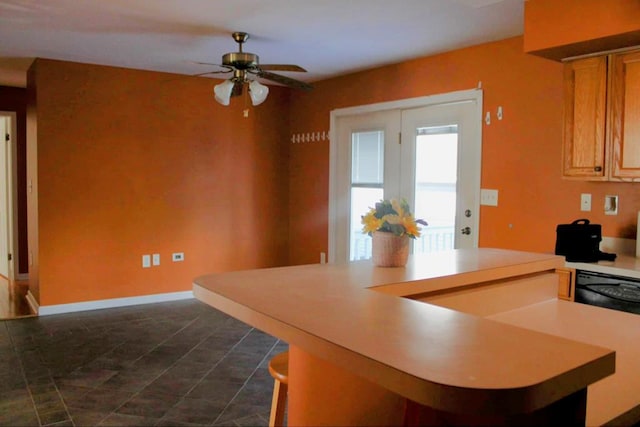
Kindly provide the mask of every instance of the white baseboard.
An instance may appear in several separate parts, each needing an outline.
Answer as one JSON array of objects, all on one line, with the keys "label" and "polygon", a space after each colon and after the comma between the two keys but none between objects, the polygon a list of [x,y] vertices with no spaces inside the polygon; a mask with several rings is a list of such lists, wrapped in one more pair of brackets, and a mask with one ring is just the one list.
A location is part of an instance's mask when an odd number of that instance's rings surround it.
[{"label": "white baseboard", "polygon": [[40,306],[37,313],[42,316],[100,309],[123,307],[127,306],[162,302],[189,299],[194,298],[193,291],[185,291],[181,292],[177,292],[130,297],[101,300],[64,304],[44,306]]},{"label": "white baseboard", "polygon": [[39,312],[39,305],[35,298],[31,292],[32,291],[28,290],[26,296],[26,300],[31,309],[32,313],[37,315]]}]

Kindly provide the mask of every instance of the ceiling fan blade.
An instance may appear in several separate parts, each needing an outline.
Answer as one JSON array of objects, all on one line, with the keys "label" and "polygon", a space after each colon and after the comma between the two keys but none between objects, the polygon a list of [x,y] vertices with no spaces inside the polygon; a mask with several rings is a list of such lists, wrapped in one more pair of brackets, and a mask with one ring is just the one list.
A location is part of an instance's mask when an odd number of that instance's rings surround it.
[{"label": "ceiling fan blade", "polygon": [[231,72],[231,70],[227,70],[223,71],[212,71],[201,73],[190,75],[196,77],[212,74],[222,74]]},{"label": "ceiling fan blade", "polygon": [[297,65],[289,64],[260,64],[259,67],[261,70],[274,71],[280,71],[301,72],[307,72],[307,70]]},{"label": "ceiling fan blade", "polygon": [[200,65],[205,65],[218,66],[222,66],[221,64],[211,63],[195,61],[187,61],[190,63]]},{"label": "ceiling fan blade", "polygon": [[309,90],[313,89],[313,86],[307,83],[277,74],[266,71],[260,70],[254,73],[259,77],[279,83],[283,84],[287,86],[299,89],[305,90]]},{"label": "ceiling fan blade", "polygon": [[216,67],[223,69],[227,71],[232,71],[233,67],[224,64],[216,63],[201,62],[195,61],[187,61],[191,64],[200,65],[204,65]]}]

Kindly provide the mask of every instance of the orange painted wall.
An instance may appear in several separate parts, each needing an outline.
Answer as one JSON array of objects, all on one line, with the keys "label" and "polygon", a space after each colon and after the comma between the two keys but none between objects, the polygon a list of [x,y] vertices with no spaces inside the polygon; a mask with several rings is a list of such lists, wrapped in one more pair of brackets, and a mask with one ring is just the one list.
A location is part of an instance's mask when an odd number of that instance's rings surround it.
[{"label": "orange painted wall", "polygon": [[[329,112],[334,109],[475,88],[480,80],[484,89],[484,110],[492,112],[494,119],[491,125],[483,125],[482,188],[499,189],[499,207],[481,207],[480,246],[547,252],[554,251],[556,225],[587,216],[592,222],[603,224],[603,235],[635,238],[637,212],[640,208],[640,194],[637,184],[593,183],[561,179],[562,109],[562,64],[523,53],[523,38],[516,37],[319,82],[313,92],[292,95],[291,133],[329,130]],[[329,162],[329,142],[293,144],[290,151],[290,242],[290,262],[294,264],[317,262],[320,251],[327,251],[327,221]],[[618,194],[620,211],[618,216],[605,216],[602,209],[605,194]],[[586,214],[580,211],[580,193],[592,193],[593,212]],[[504,108],[504,120],[494,120],[498,105]]]},{"label": "orange painted wall", "polygon": [[26,125],[27,139],[27,168],[26,172],[27,182],[27,223],[28,229],[29,291],[34,297],[37,302],[41,301],[40,297],[39,274],[39,245],[38,222],[38,168],[38,133],[37,120],[38,116],[37,103],[37,82],[36,75],[37,61],[32,64],[28,71],[27,76],[27,121]]},{"label": "orange painted wall", "polygon": [[622,34],[640,31],[640,2],[632,0],[529,0],[525,2],[525,14],[524,25],[525,31],[524,48],[526,52],[536,51],[593,40],[604,39]]},{"label": "orange painted wall", "polygon": [[[234,99],[230,107],[223,107],[214,101],[212,91],[215,80],[117,68],[39,59],[31,70],[30,89],[34,94],[37,125],[31,128],[37,141],[37,166],[30,169],[37,193],[37,202],[29,205],[37,211],[37,228],[34,232],[35,261],[34,278],[39,284],[39,302],[42,306],[94,300],[190,290],[193,277],[211,272],[282,265],[287,264],[288,232],[288,116],[282,113],[289,105],[288,90],[273,87],[266,102],[255,109],[240,99]],[[161,266],[146,269],[141,268],[141,255],[153,253],[161,254]],[[172,252],[185,252],[185,262],[171,262]],[[247,106],[250,116],[244,119],[242,111]]]},{"label": "orange painted wall", "polygon": [[[291,134],[329,131],[329,113],[333,109],[474,88],[482,80],[485,110],[494,113],[499,105],[504,108],[505,120],[483,126],[482,187],[499,189],[499,207],[481,207],[480,246],[552,252],[556,225],[586,216],[603,227],[604,235],[634,238],[640,199],[636,184],[592,183],[561,179],[562,109],[562,64],[523,53],[523,38],[517,37],[322,81],[313,92],[293,92],[273,86],[267,103],[252,109],[248,119],[242,118],[243,101],[224,108],[211,99],[213,80],[39,59],[30,72],[31,118],[26,121],[38,145],[31,170],[38,199],[29,201],[30,212],[29,243],[35,251],[30,276],[41,305],[47,305],[188,290],[193,277],[213,271],[318,262],[320,252],[327,252],[327,218],[329,175],[329,141],[291,143]],[[620,215],[604,216],[601,207],[605,193],[620,195]],[[161,253],[162,266],[142,270],[141,254]],[[579,210],[580,193],[592,193],[594,211],[586,215]],[[186,252],[185,263],[169,263],[171,252]]]}]

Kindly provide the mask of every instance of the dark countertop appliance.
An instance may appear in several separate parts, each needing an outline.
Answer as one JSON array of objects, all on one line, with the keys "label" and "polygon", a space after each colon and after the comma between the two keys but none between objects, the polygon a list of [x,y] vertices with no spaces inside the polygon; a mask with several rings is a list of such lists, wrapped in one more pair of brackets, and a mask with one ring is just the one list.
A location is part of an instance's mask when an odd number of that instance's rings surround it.
[{"label": "dark countertop appliance", "polygon": [[575,301],[576,302],[608,308],[633,313],[640,314],[640,280],[601,273],[581,270],[576,270]]}]

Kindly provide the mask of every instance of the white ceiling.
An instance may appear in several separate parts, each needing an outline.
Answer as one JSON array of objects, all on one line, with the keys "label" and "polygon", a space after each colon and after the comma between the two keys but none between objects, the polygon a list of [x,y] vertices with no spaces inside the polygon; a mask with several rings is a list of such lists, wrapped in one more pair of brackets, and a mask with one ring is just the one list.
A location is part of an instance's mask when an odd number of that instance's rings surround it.
[{"label": "white ceiling", "polygon": [[0,85],[26,86],[26,70],[34,58],[38,57],[184,74],[196,74],[208,71],[208,67],[193,62],[220,63],[222,54],[237,51],[237,46],[229,34],[234,31],[247,31],[251,37],[243,49],[259,55],[261,63],[278,63],[297,64],[307,69],[309,73],[280,73],[309,82],[401,61],[522,34],[524,0],[0,0]]}]

